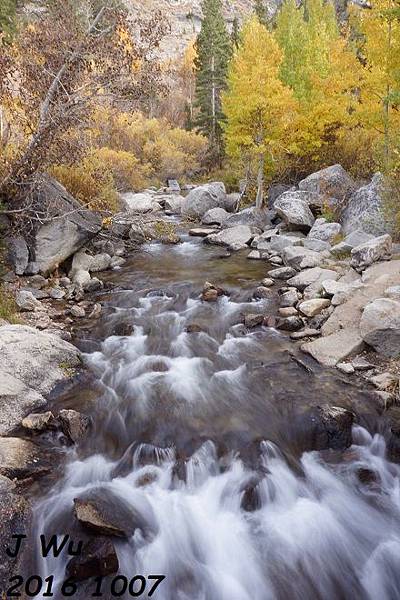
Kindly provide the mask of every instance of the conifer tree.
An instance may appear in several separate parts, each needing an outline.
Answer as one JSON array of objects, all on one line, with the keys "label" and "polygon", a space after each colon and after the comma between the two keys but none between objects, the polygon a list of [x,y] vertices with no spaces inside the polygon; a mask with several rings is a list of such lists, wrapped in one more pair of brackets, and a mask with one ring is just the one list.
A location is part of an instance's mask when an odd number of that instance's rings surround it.
[{"label": "conifer tree", "polygon": [[200,131],[208,136],[212,160],[220,163],[223,155],[222,132],[222,123],[224,118],[221,105],[221,95],[226,86],[227,70],[232,51],[232,46],[230,37],[226,27],[222,12],[222,5],[221,0],[203,0],[203,18],[201,30],[195,44],[196,56],[195,60],[196,74],[196,101],[195,105],[198,110],[196,124]]},{"label": "conifer tree", "polygon": [[296,103],[291,90],[282,83],[279,77],[279,69],[282,58],[282,53],[272,34],[258,21],[257,17],[253,17],[244,27],[240,46],[233,58],[229,69],[228,90],[223,97],[223,108],[227,118],[225,129],[228,156],[242,160],[245,156],[248,161],[257,160],[257,190],[256,207],[261,208],[263,204],[264,188],[264,178],[266,174],[271,174],[276,160],[281,153],[286,151],[289,144],[289,129],[296,113]]}]

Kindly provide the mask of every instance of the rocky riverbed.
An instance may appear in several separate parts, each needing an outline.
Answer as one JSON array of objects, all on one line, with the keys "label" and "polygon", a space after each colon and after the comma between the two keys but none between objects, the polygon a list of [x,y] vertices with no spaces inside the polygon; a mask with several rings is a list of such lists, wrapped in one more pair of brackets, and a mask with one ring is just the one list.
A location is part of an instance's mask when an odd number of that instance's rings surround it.
[{"label": "rocky riverbed", "polygon": [[[366,494],[384,494],[391,461],[400,461],[399,367],[400,311],[400,253],[381,219],[378,176],[361,188],[337,165],[304,179],[295,189],[271,191],[269,207],[259,211],[251,207],[238,211],[239,194],[226,194],[223,184],[213,183],[180,193],[168,189],[123,195],[124,211],[102,224],[94,216],[71,213],[70,222],[37,232],[33,247],[20,236],[9,238],[10,271],[2,278],[20,310],[18,324],[1,323],[0,451],[2,546],[15,528],[35,538],[41,530],[79,533],[87,546],[82,560],[39,563],[42,575],[56,574],[60,582],[66,573],[80,580],[159,564],[148,539],[159,539],[165,558],[159,563],[172,577],[162,598],[197,598],[194,585],[206,586],[190,558],[193,581],[183,583],[179,565],[166,560],[168,528],[160,513],[163,509],[190,540],[185,524],[171,514],[167,490],[185,490],[178,497],[184,507],[191,489],[201,502],[202,485],[232,485],[238,506],[231,515],[236,527],[248,528],[243,514],[258,514],[257,527],[270,482],[308,472],[308,485],[321,475],[303,452],[317,451],[332,479],[325,489],[336,489],[338,470],[348,459],[348,491],[352,494],[355,473]],[[359,567],[348,558],[345,585],[363,598],[363,583],[354,575]],[[274,597],[275,583],[256,569],[260,588],[252,597]],[[343,202],[338,223],[321,216],[328,195],[332,206]],[[333,587],[326,597],[336,597],[342,588],[334,580],[338,565],[323,566]],[[136,495],[121,505],[122,486],[144,489],[141,499]],[[21,567],[4,555],[2,578]],[[234,543],[220,520],[224,553]],[[75,202],[55,184],[49,184],[65,202]],[[302,582],[306,594],[314,584],[310,572]],[[375,523],[391,514],[391,508],[371,517]],[[249,594],[251,585],[238,575],[237,580]],[[371,538],[367,545],[371,552],[382,542]],[[248,531],[247,547],[253,553],[255,541]],[[344,542],[345,538],[326,535],[333,544]],[[362,524],[353,529],[350,537],[363,534]],[[379,436],[378,450],[366,432]],[[281,475],[273,474],[279,453]],[[227,517],[219,504],[215,519]],[[365,512],[364,500],[357,500],[359,511]],[[214,559],[205,549],[210,570]],[[97,494],[99,483],[109,491]],[[137,526],[130,530],[134,510]],[[107,569],[102,573],[102,558],[106,557]],[[97,556],[94,565],[84,557]]]}]

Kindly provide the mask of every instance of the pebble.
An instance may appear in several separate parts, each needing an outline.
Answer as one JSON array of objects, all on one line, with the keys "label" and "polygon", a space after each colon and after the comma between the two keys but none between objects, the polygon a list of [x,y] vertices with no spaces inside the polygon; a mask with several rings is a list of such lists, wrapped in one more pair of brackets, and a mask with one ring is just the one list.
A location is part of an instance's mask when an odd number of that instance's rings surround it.
[{"label": "pebble", "polygon": [[351,363],[338,363],[336,366],[338,370],[346,374],[352,374],[356,371]]},{"label": "pebble", "polygon": [[82,318],[86,316],[86,312],[84,308],[77,306],[73,306],[70,310],[71,315],[76,318]]}]

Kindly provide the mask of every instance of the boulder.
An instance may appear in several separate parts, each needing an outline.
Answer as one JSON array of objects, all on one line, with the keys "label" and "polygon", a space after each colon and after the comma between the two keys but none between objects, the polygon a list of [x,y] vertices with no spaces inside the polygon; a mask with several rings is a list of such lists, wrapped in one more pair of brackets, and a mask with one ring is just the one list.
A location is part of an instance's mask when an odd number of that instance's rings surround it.
[{"label": "boulder", "polygon": [[303,302],[299,304],[299,309],[305,316],[309,317],[313,317],[321,313],[323,309],[327,308],[330,304],[330,300],[326,299],[315,298],[315,299],[308,300]]},{"label": "boulder", "polygon": [[277,213],[284,221],[287,227],[292,230],[297,230],[307,232],[311,229],[314,223],[315,219],[309,207],[308,203],[303,200],[299,199],[296,192],[285,192],[275,202],[274,206]]},{"label": "boulder", "polygon": [[321,262],[321,258],[318,253],[303,247],[292,246],[288,246],[283,250],[282,255],[283,261],[287,267],[288,266],[292,267],[298,271],[307,266],[305,263],[305,259],[311,259],[317,263]]},{"label": "boulder", "polygon": [[[74,503],[75,513],[78,520],[85,528],[97,534],[108,536],[114,536],[124,538],[130,538],[138,528],[145,532],[148,530],[148,525],[142,516],[124,500],[109,489],[105,488],[95,488],[74,499]],[[151,508],[146,506],[146,509],[151,513]]]},{"label": "boulder", "polygon": [[263,259],[263,257],[260,251],[256,250],[252,250],[247,256],[247,259],[254,260],[259,260]]},{"label": "boulder", "polygon": [[83,207],[55,180],[47,176],[43,176],[35,189],[34,200],[46,217],[44,225],[38,225],[33,236],[32,249],[34,256],[34,261],[39,265],[40,271],[45,274],[51,272],[77,251],[100,231],[102,224],[100,216]]},{"label": "boulder", "polygon": [[339,279],[339,274],[335,271],[319,267],[315,267],[303,271],[297,274],[293,277],[288,280],[288,285],[296,288],[302,291],[312,284],[319,284],[322,288],[322,282],[329,279]]},{"label": "boulder", "polygon": [[331,367],[335,366],[337,363],[342,362],[351,354],[359,352],[363,349],[364,343],[359,331],[358,327],[349,327],[348,329],[344,329],[332,334],[304,344],[301,346],[301,350],[313,356],[318,362],[324,366]]},{"label": "boulder", "polygon": [[203,216],[201,220],[203,224],[208,225],[221,225],[227,220],[230,215],[225,209],[217,207],[218,208],[213,208],[207,211]]},{"label": "boulder", "polygon": [[155,207],[155,201],[154,196],[150,193],[124,193],[120,195],[122,203],[125,209],[130,212],[141,213],[147,213],[152,211]]},{"label": "boulder", "polygon": [[0,475],[0,546],[1,550],[0,571],[0,590],[4,591],[5,598],[5,590],[9,588],[10,578],[12,574],[21,572],[21,553],[15,558],[9,556],[5,551],[6,548],[12,545],[12,536],[19,535],[28,535],[30,530],[30,525],[32,521],[32,515],[30,506],[27,500],[20,495],[18,493],[16,484],[6,477]]},{"label": "boulder", "polygon": [[86,436],[92,422],[91,418],[76,411],[71,409],[64,409],[59,412],[58,417],[63,433],[74,443],[77,443]]},{"label": "boulder", "polygon": [[273,208],[275,201],[284,193],[291,190],[292,186],[285,184],[277,183],[273,183],[275,184],[271,184],[268,190],[268,206],[269,208]]},{"label": "boulder", "polygon": [[189,218],[200,219],[206,212],[212,208],[225,208],[226,200],[227,195],[224,184],[220,182],[206,184],[198,187],[189,192],[189,193],[182,203],[181,211],[182,217]]},{"label": "boulder", "polygon": [[261,314],[246,314],[244,318],[244,325],[248,328],[253,328],[258,326],[262,324],[265,317]]},{"label": "boulder", "polygon": [[321,239],[310,238],[312,239],[304,239],[303,244],[304,248],[307,248],[314,251],[315,252],[322,252],[328,251],[328,253],[331,249],[331,245],[329,242],[320,240]]},{"label": "boulder", "polygon": [[72,578],[75,581],[84,581],[93,577],[105,577],[117,573],[119,569],[119,563],[116,551],[114,545],[110,539],[105,537],[100,536],[92,539],[83,546],[81,554],[71,559],[66,566],[66,573],[68,578]]},{"label": "boulder", "polygon": [[267,226],[269,222],[268,215],[267,211],[261,209],[257,209],[253,207],[249,207],[229,216],[222,224],[223,228],[227,228],[232,227],[238,225],[246,225],[251,227],[255,227],[262,230]]},{"label": "boulder", "polygon": [[193,228],[189,230],[189,235],[195,237],[206,237],[216,232],[214,228],[196,227],[198,228]]},{"label": "boulder", "polygon": [[325,168],[310,175],[299,183],[299,189],[304,191],[313,192],[326,197],[331,197],[341,201],[345,200],[355,191],[357,186],[352,178],[339,163]]},{"label": "boulder", "polygon": [[292,307],[296,305],[298,301],[300,296],[296,289],[292,288],[283,293],[280,297],[280,304],[281,308]]},{"label": "boulder", "polygon": [[238,225],[207,236],[205,240],[207,243],[225,246],[229,249],[235,251],[246,247],[247,245],[252,239],[254,235],[253,231],[248,225]]},{"label": "boulder", "polygon": [[7,325],[0,328],[0,344],[1,370],[18,379],[26,385],[42,394],[49,394],[56,384],[64,380],[69,376],[68,372],[70,368],[78,367],[81,363],[79,351],[71,344],[52,334],[40,332],[33,328],[21,325]]},{"label": "boulder", "polygon": [[389,298],[378,298],[367,304],[362,315],[360,323],[360,330],[363,340],[381,354],[388,357],[398,357],[400,354],[400,302]]},{"label": "boulder", "polygon": [[28,291],[21,290],[16,293],[15,300],[18,307],[21,311],[25,311],[30,312],[44,310],[44,306],[40,301],[36,299],[32,292]]},{"label": "boulder", "polygon": [[285,318],[279,318],[276,324],[276,328],[284,331],[293,332],[297,331],[303,328],[304,324],[301,318],[297,316],[290,316]]},{"label": "boulder", "polygon": [[273,286],[275,282],[270,278],[264,278],[261,282],[262,286],[265,287],[271,287]]},{"label": "boulder", "polygon": [[268,273],[269,277],[276,279],[288,280],[294,276],[296,272],[292,267],[284,266],[286,267],[282,267],[271,270]]},{"label": "boulder", "polygon": [[302,418],[302,429],[307,435],[306,449],[319,451],[328,449],[343,450],[351,446],[352,442],[352,427],[354,420],[354,414],[350,411],[344,408],[335,406],[321,406],[310,409]]},{"label": "boulder", "polygon": [[55,419],[53,414],[51,411],[47,411],[43,413],[32,413],[23,419],[21,425],[26,429],[33,431],[41,432],[55,427]]},{"label": "boulder", "polygon": [[[271,252],[277,252],[279,253],[287,247],[290,246],[302,246],[302,239],[294,236],[283,235],[277,235],[275,234],[270,237],[268,249]],[[260,247],[262,245],[259,243]]]},{"label": "boulder", "polygon": [[165,211],[166,211],[172,214],[177,214],[177,215],[181,214],[182,203],[184,202],[184,197],[180,195],[171,195],[166,198],[165,203]]},{"label": "boulder", "polygon": [[0,435],[6,435],[10,433],[19,426],[23,417],[33,410],[38,409],[46,405],[46,401],[43,395],[30,387],[10,373],[4,372],[0,365]]},{"label": "boulder", "polygon": [[295,332],[293,332],[290,336],[290,338],[296,341],[311,337],[316,337],[320,335],[320,331],[316,329],[310,328],[305,328],[305,329]]},{"label": "boulder", "polygon": [[351,254],[351,266],[359,272],[376,262],[390,258],[392,250],[392,238],[388,233],[379,237],[373,239],[352,249]]},{"label": "boulder", "polygon": [[298,312],[296,308],[292,307],[286,307],[282,308],[279,308],[278,311],[279,316],[283,317],[287,317],[298,316]]},{"label": "boulder", "polygon": [[7,250],[6,257],[6,261],[12,268],[14,272],[18,275],[23,275],[26,270],[28,266],[29,260],[29,252],[28,247],[25,240],[22,236],[13,236],[5,239],[6,248]]},{"label": "boulder", "polygon": [[376,173],[371,182],[355,191],[351,196],[341,216],[341,221],[343,226],[343,230],[346,234],[359,229],[376,236],[382,235],[387,229],[382,211],[382,200],[383,178],[382,173]]},{"label": "boulder", "polygon": [[238,209],[241,197],[241,193],[231,193],[226,196],[226,199],[223,207],[228,213],[233,213]]},{"label": "boulder", "polygon": [[330,249],[331,254],[338,257],[345,255],[350,254],[352,249],[373,239],[373,236],[364,232],[361,230],[357,230],[347,235],[342,241],[335,245]]},{"label": "boulder", "polygon": [[318,218],[315,222],[308,235],[308,238],[313,239],[319,240],[325,242],[332,243],[336,237],[340,234],[341,230],[341,224],[332,222],[327,222],[325,218]]},{"label": "boulder", "polygon": [[20,438],[10,437],[0,437],[0,475],[14,479],[23,479],[40,476],[50,471],[49,457],[44,454],[40,447],[32,442]]}]

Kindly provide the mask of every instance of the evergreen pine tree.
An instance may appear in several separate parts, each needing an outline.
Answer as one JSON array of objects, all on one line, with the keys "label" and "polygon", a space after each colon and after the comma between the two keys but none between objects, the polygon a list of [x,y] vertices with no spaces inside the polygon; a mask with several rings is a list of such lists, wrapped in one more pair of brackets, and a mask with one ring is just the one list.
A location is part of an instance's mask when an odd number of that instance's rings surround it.
[{"label": "evergreen pine tree", "polygon": [[220,163],[223,155],[222,132],[221,124],[224,118],[221,105],[221,93],[226,88],[226,84],[228,64],[232,53],[232,46],[230,37],[226,27],[222,12],[222,5],[221,0],[203,0],[203,20],[201,30],[195,44],[196,54],[195,62],[196,72],[196,100],[195,105],[198,110],[196,125],[209,139],[211,158]]}]

